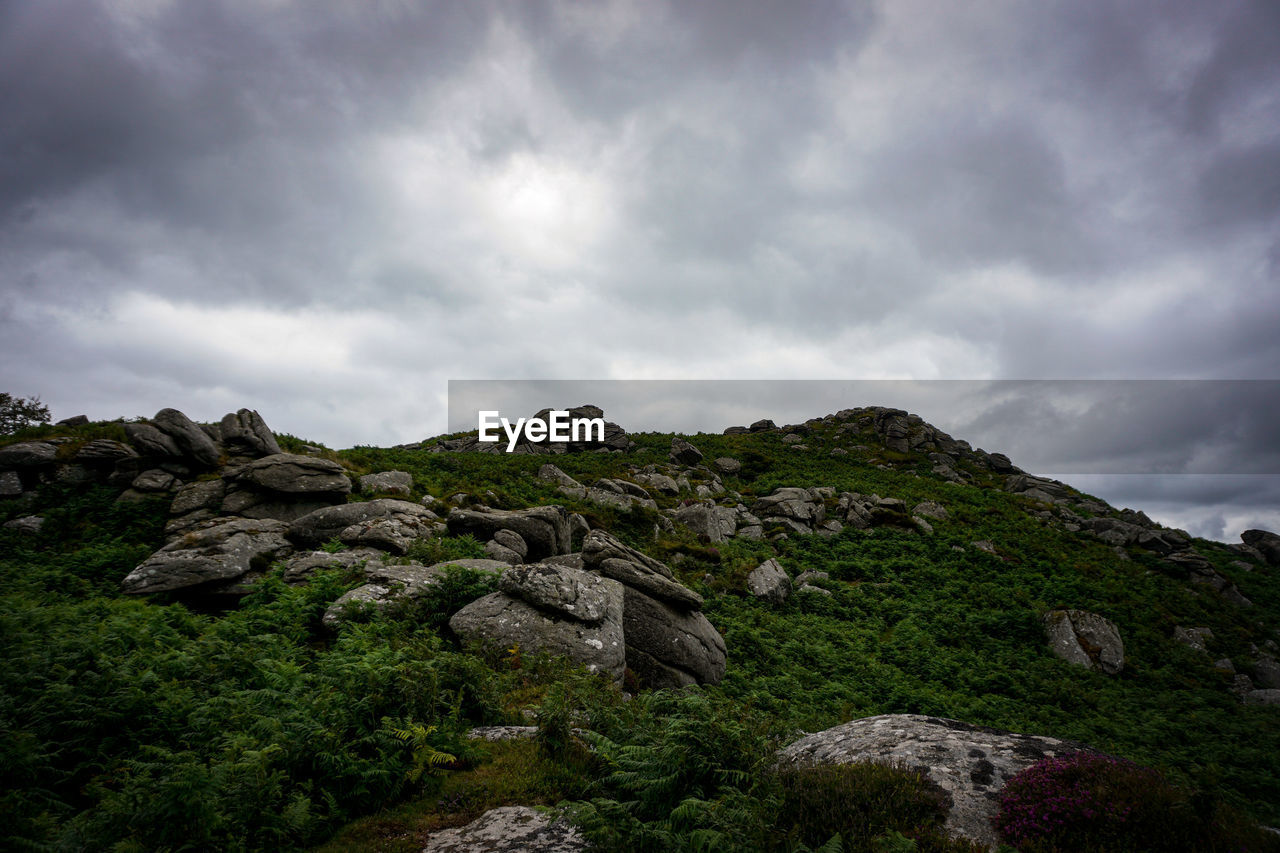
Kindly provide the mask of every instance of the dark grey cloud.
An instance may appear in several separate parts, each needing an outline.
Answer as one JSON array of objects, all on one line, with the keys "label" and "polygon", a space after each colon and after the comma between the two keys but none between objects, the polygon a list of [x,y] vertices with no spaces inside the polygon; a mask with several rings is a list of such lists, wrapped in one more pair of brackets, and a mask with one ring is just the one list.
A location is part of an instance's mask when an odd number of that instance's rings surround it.
[{"label": "dark grey cloud", "polygon": [[[174,404],[206,419],[251,404],[279,428],[334,444],[405,442],[444,428],[445,381],[452,377],[1012,378],[1277,379],[1280,357],[1280,27],[1275,3],[1114,2],[960,6],[935,0],[693,3],[647,0],[427,3],[24,0],[0,5],[0,376],[7,392],[42,395],[60,414],[141,415]],[[1181,448],[1200,446],[1199,460],[1267,458],[1264,418],[1206,431],[1213,418],[1150,400],[1128,411],[1088,410],[1077,434],[1058,434],[1049,465],[1079,460],[1153,470],[1193,470]],[[920,414],[979,428],[979,415],[1040,426],[1061,415],[1060,404],[979,396]],[[1185,424],[1156,455],[1123,440],[1152,417]],[[741,422],[764,403],[716,399]],[[891,400],[847,399],[826,409]],[[1241,400],[1209,395],[1221,409]]]}]

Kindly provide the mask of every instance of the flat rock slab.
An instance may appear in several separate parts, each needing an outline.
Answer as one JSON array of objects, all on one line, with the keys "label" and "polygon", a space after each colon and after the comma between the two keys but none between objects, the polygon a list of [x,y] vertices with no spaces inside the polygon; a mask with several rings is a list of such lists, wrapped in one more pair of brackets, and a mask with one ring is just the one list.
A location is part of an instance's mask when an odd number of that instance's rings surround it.
[{"label": "flat rock slab", "polygon": [[884,715],[855,720],[803,738],[782,750],[778,758],[781,766],[837,765],[870,762],[919,768],[951,797],[951,805],[944,824],[947,832],[993,848],[999,843],[991,822],[998,809],[998,793],[1008,779],[1043,758],[1094,750],[1076,743],[1045,737],[1014,733],[941,718],[918,715]]},{"label": "flat rock slab", "polygon": [[507,806],[490,810],[471,823],[461,827],[444,830],[431,834],[423,853],[576,853],[587,849],[587,842],[572,825],[563,820],[555,820],[528,806]]},{"label": "flat rock slab", "polygon": [[511,568],[504,572],[499,581],[500,590],[527,603],[556,615],[590,624],[597,624],[604,620],[611,608],[620,611],[622,604],[622,588],[620,584],[585,570],[552,564],[539,563]]},{"label": "flat rock slab", "polygon": [[215,581],[226,581],[241,577],[253,569],[262,569],[278,558],[288,555],[293,549],[284,536],[285,524],[274,520],[236,519],[221,518],[212,520],[197,528],[181,535],[155,553],[126,576],[121,585],[122,591],[128,594],[144,594],[175,590]]},{"label": "flat rock slab", "polygon": [[343,496],[351,492],[351,483],[341,465],[326,459],[283,453],[278,453],[258,459],[235,471],[230,478],[263,490],[290,495],[326,495]]},{"label": "flat rock slab", "polygon": [[[368,501],[340,504],[317,509],[298,518],[291,523],[287,535],[294,541],[305,546],[316,547],[343,535],[345,531],[354,526],[358,528],[375,521],[392,518],[408,521],[416,519],[426,522],[436,518],[435,514],[420,504],[394,499],[381,499]],[[358,539],[358,530],[353,532],[351,538]]]},{"label": "flat rock slab", "polygon": [[490,510],[486,511],[454,509],[447,518],[448,529],[453,535],[471,534],[479,541],[488,542],[499,530],[509,530],[519,535],[527,546],[527,560],[535,562],[550,556],[570,553],[571,549],[571,535],[568,512],[558,504],[519,510]]}]

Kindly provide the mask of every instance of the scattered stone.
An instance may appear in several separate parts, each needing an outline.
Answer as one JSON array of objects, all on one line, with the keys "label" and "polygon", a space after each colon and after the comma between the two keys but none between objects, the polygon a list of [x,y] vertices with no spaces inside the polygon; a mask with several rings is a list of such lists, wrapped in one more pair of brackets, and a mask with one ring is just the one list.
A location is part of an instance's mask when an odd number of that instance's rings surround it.
[{"label": "scattered stone", "polygon": [[1207,641],[1213,638],[1213,631],[1207,627],[1199,627],[1187,629],[1176,625],[1173,635],[1174,640],[1195,650],[1207,653]]},{"label": "scattered stone", "polygon": [[1124,659],[1124,647],[1117,626],[1112,622],[1096,614],[1080,610],[1055,610],[1047,613],[1043,619],[1052,652],[1058,657],[1070,663],[1092,670],[1097,670],[1109,675],[1115,675],[1123,669]]},{"label": "scattered stone", "polygon": [[563,471],[557,466],[549,463],[541,466],[538,475],[539,479],[572,489],[581,489],[584,487],[580,483]]},{"label": "scattered stone", "polygon": [[926,501],[916,505],[912,512],[913,516],[919,516],[939,521],[947,521],[949,514],[945,507],[936,502],[930,501]]},{"label": "scattered stone", "polygon": [[670,458],[675,463],[691,466],[699,465],[703,458],[703,454],[694,446],[679,436],[675,436],[672,440]]},{"label": "scattered stone", "polygon": [[44,517],[37,515],[30,515],[6,521],[3,525],[4,528],[30,534],[36,534],[40,532],[44,523]]},{"label": "scattered stone", "polygon": [[578,853],[589,848],[587,842],[572,825],[562,818],[555,820],[528,806],[504,806],[487,811],[474,821],[462,827],[437,831],[430,835],[423,853]]},{"label": "scattered stone", "polygon": [[980,551],[993,555],[997,554],[997,550],[993,543],[988,540],[978,540],[970,543],[972,547],[973,547]]},{"label": "scattered stone", "polygon": [[675,511],[673,516],[676,521],[688,527],[700,538],[712,543],[719,542],[732,537],[737,526],[737,513],[730,508],[716,506],[713,501],[708,500],[682,506]]},{"label": "scattered stone", "polygon": [[413,482],[412,477],[409,473],[401,471],[386,471],[361,476],[359,479],[361,492],[379,494],[394,494],[406,497],[410,495]]},{"label": "scattered stone", "polygon": [[746,579],[747,589],[754,597],[763,599],[775,604],[783,604],[792,591],[791,581],[776,559],[769,559],[750,572]]},{"label": "scattered stone", "polygon": [[713,466],[718,473],[727,476],[732,476],[738,474],[742,467],[739,461],[731,457],[719,457],[713,461]]},{"label": "scattered stone", "polygon": [[991,823],[998,806],[998,792],[1010,778],[1043,758],[1094,750],[1079,744],[1046,737],[1009,732],[942,718],[904,714],[891,714],[855,720],[803,738],[782,750],[778,763],[785,768],[874,762],[922,769],[929,780],[943,789],[951,801],[944,825],[948,833],[994,849],[999,843]]}]

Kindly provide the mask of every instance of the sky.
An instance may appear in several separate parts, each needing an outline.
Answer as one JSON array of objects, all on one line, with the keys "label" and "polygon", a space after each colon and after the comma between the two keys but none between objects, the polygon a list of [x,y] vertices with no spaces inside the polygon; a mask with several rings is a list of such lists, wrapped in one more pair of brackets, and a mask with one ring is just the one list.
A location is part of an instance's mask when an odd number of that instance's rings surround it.
[{"label": "sky", "polygon": [[[973,2],[695,2],[418,2],[9,0],[0,4],[0,390],[48,402],[55,416],[144,417],[171,405],[202,421],[248,406],[276,429],[336,447],[410,442],[445,431],[450,379],[1047,380],[1278,380],[1280,368],[1280,3],[1259,2]],[[1099,494],[1200,534],[1233,539],[1245,525],[1280,529],[1276,468],[1248,469],[1251,449],[1274,445],[1275,421],[1251,414],[1226,472],[1104,471]],[[979,444],[993,422],[1077,472],[1111,453],[1107,421],[1083,416],[1070,437],[1036,431],[1038,413],[996,392],[983,411],[929,413],[931,422]],[[1167,404],[1129,410],[1124,423],[1195,460],[1204,431],[1172,429]],[[1273,385],[1212,384],[1210,413],[1247,401],[1262,414],[1279,405]],[[888,400],[852,399],[808,414]]]}]

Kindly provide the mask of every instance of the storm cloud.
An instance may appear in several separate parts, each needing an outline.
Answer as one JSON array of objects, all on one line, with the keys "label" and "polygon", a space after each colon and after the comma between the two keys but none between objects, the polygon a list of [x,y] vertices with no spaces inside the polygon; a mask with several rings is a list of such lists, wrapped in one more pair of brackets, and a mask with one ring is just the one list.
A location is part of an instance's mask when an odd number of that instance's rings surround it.
[{"label": "storm cloud", "polygon": [[[143,416],[172,405],[206,421],[243,405],[258,409],[274,428],[337,446],[398,443],[445,431],[448,379],[1086,379],[1275,380],[1280,376],[1280,12],[1274,2],[810,2],[327,2],[19,0],[0,5],[0,375],[5,392],[41,396],[57,415]],[[1272,489],[1141,487],[1130,477],[1127,497],[1196,512],[1200,531],[1279,513]],[[1019,458],[1036,423],[1057,411],[993,395],[969,408],[920,413],[960,438],[1026,419],[991,447]],[[1081,459],[1130,468],[1133,458],[1099,410],[1081,412],[1076,430],[1039,438],[1049,467]],[[1274,453],[1274,422],[1261,418],[1218,433],[1196,454],[1142,460],[1156,474],[1196,457],[1240,475],[1255,453]],[[1167,403],[1148,399],[1125,423],[1167,424]],[[1212,386],[1203,413],[1238,403],[1225,384]],[[1200,447],[1204,425],[1190,414],[1186,434],[1167,446]],[[850,398],[834,408],[892,402]]]}]

